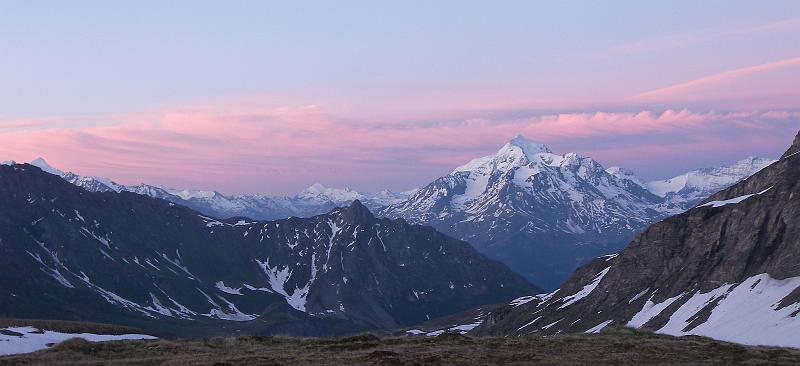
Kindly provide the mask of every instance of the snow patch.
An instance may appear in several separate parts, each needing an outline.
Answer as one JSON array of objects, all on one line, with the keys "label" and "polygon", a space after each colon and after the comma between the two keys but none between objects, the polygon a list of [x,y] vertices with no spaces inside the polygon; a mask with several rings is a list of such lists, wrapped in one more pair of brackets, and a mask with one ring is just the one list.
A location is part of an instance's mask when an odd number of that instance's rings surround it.
[{"label": "snow patch", "polygon": [[606,259],[604,260],[609,261],[617,257],[618,255],[618,253],[613,254],[605,255],[598,258],[602,259]]},{"label": "snow patch", "polygon": [[715,201],[711,201],[707,203],[697,206],[700,207],[709,207],[716,208],[725,206],[731,204],[735,204],[744,201],[744,200],[753,196],[758,195],[765,193],[773,187],[770,187],[766,189],[757,193],[744,195],[726,200]]},{"label": "snow patch", "polygon": [[223,292],[234,295],[242,295],[241,290],[241,288],[234,288],[226,286],[223,281],[217,281],[215,285],[217,289],[218,289]]},{"label": "snow patch", "polygon": [[634,297],[629,300],[628,304],[631,304],[646,294],[647,294],[650,289],[651,288],[647,288],[634,296]]},{"label": "snow patch", "polygon": [[107,335],[88,333],[65,333],[46,330],[41,331],[36,328],[28,326],[22,327],[14,327],[2,328],[2,330],[20,334],[19,336],[15,335],[9,335],[0,333],[0,355],[6,355],[28,353],[48,348],[50,344],[58,343],[71,338],[81,338],[91,342],[97,342],[123,340],[149,340],[157,338],[149,335],[137,334]]},{"label": "snow patch", "polygon": [[110,249],[111,248],[110,243],[111,245],[111,242],[108,236],[108,235],[101,237],[93,232],[82,226],[81,231],[82,231],[95,239]]},{"label": "snow patch", "polygon": [[658,315],[671,304],[683,295],[683,293],[657,304],[651,301],[655,294],[651,295],[641,310],[636,314],[632,318],[627,324],[627,326],[639,328]]},{"label": "snow patch", "polygon": [[269,259],[263,262],[256,260],[259,265],[267,276],[270,287],[277,293],[283,295],[288,304],[297,310],[306,312],[306,299],[311,286],[315,281],[317,273],[317,269],[315,259],[315,254],[311,255],[311,275],[309,281],[301,288],[296,287],[289,292],[285,287],[292,275],[292,270],[287,266],[282,267],[278,266],[272,267],[269,264]]},{"label": "snow patch", "polygon": [[608,325],[614,321],[612,320],[608,320],[601,323],[596,326],[591,328],[584,332],[587,333],[598,333],[604,328]]},{"label": "snow patch", "polygon": [[605,275],[607,274],[611,267],[608,267],[594,276],[591,283],[586,285],[579,291],[576,294],[565,297],[561,300],[565,302],[558,308],[561,309],[573,304],[578,301],[587,296],[593,291],[600,282]]},{"label": "snow patch", "polygon": [[249,321],[255,319],[255,315],[246,314],[242,312],[232,303],[223,297],[218,295],[217,298],[224,302],[227,308],[226,310],[207,294],[198,288],[197,290],[202,294],[213,307],[208,313],[201,315],[222,320],[237,321]]},{"label": "snow patch", "polygon": [[525,296],[512,300],[509,304],[510,306],[517,307],[530,302],[531,301],[537,298],[536,296]]},{"label": "snow patch", "polygon": [[[800,286],[800,276],[779,280],[773,278],[765,273],[748,278],[737,286],[726,284],[706,293],[697,292],[672,315],[667,323],[657,332],[679,336],[691,334],[709,337],[722,340],[751,345],[763,345],[793,347],[800,347],[800,318],[796,315],[800,309],[800,303],[782,304],[782,300],[788,296]],[[705,322],[688,331],[683,331],[699,311],[714,301],[719,301]]]}]

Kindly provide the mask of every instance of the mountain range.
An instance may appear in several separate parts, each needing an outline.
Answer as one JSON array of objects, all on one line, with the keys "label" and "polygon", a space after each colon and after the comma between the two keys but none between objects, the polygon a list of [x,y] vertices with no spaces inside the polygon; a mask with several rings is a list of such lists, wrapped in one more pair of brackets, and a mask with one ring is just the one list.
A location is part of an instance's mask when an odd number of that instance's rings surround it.
[{"label": "mountain range", "polygon": [[[373,211],[378,210],[403,199],[413,192],[394,192],[386,190],[375,193],[360,192],[347,188],[339,189],[326,187],[318,183],[312,185],[294,196],[280,196],[272,197],[261,195],[226,195],[216,191],[177,189],[145,184],[129,185],[119,184],[108,178],[78,175],[71,172],[65,172],[49,165],[42,157],[29,162],[46,172],[59,176],[71,183],[92,192],[116,192],[127,191],[165,200],[186,206],[217,218],[246,217],[258,220],[272,220],[292,217],[309,217],[327,212],[337,207],[345,206],[357,200]],[[15,163],[9,161],[4,164]]]},{"label": "mountain range", "polygon": [[246,218],[217,219],[171,202],[121,190],[91,192],[29,164],[0,165],[0,285],[5,295],[0,297],[0,317],[40,318],[94,321],[125,324],[168,332],[190,327],[195,335],[202,324],[211,333],[245,331],[255,334],[321,335],[409,325],[476,306],[510,299],[538,289],[502,264],[486,258],[466,243],[446,236],[431,228],[373,216],[360,201],[308,218],[291,218],[273,221],[259,221]]},{"label": "mountain range", "polygon": [[413,193],[405,200],[380,211],[380,215],[405,218],[411,222],[431,225],[448,234],[469,242],[486,255],[501,261],[533,282],[548,289],[556,288],[580,265],[593,258],[619,251],[642,229],[664,217],[682,212],[696,204],[704,192],[718,190],[745,178],[773,161],[768,159],[748,158],[728,167],[693,171],[669,180],[644,183],[633,174],[619,167],[605,168],[595,160],[572,153],[557,155],[544,145],[517,136],[502,147],[496,154],[475,159]]},{"label": "mountain range", "polygon": [[645,182],[628,170],[618,167],[605,168],[594,159],[573,153],[556,154],[542,144],[518,136],[508,142],[495,154],[475,159],[423,187],[399,193],[386,190],[373,194],[346,189],[334,189],[315,184],[292,197],[269,197],[261,195],[225,195],[218,192],[172,189],[144,184],[125,186],[106,178],[80,176],[54,168],[40,158],[30,163],[89,191],[127,191],[167,200],[196,210],[215,218],[241,217],[268,220],[291,217],[310,217],[359,200],[379,216],[405,219],[414,224],[430,225],[447,234],[468,242],[490,258],[499,260],[532,282],[549,290],[556,288],[579,266],[598,256],[617,252],[641,230],[660,219],[689,209],[705,197],[747,177],[775,160],[750,157],[729,166],[696,170],[668,179]]},{"label": "mountain range", "polygon": [[518,336],[530,334],[549,335],[580,332],[595,333],[608,326],[623,326],[649,329],[671,335],[699,335],[746,344],[800,347],[800,220],[800,133],[779,160],[746,179],[708,197],[695,207],[650,226],[618,254],[597,258],[579,269],[563,286],[548,294],[519,298],[486,316],[484,322],[473,331],[476,335]]}]

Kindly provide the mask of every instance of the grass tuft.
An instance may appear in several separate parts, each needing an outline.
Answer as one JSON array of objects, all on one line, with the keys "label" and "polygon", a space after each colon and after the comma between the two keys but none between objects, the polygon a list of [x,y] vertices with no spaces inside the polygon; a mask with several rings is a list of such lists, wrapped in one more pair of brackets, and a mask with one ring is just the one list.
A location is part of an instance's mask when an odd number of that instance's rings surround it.
[{"label": "grass tuft", "polygon": [[94,353],[97,348],[97,344],[88,341],[82,338],[70,338],[54,345],[52,348],[53,350],[65,352],[72,352],[85,354],[89,354]]}]

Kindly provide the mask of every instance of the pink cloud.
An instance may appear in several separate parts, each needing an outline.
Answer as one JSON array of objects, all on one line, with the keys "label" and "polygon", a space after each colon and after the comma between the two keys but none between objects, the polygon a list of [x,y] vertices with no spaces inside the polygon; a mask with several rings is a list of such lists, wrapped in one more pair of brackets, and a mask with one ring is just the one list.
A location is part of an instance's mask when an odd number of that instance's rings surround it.
[{"label": "pink cloud", "polygon": [[15,120],[13,121],[9,121],[0,123],[0,129],[8,130],[13,129],[20,129],[37,127],[41,126],[46,123],[40,120]]},{"label": "pink cloud", "polygon": [[392,123],[353,122],[361,119],[333,116],[316,105],[240,111],[205,107],[185,107],[147,113],[107,117],[107,125],[69,128],[62,125],[43,129],[0,132],[0,160],[11,159],[25,162],[41,155],[57,166],[83,174],[107,176],[125,183],[144,182],[191,188],[215,189],[227,192],[292,193],[314,182],[372,190],[385,188],[405,189],[424,184],[472,158],[491,153],[513,136],[520,133],[550,145],[558,152],[574,151],[600,159],[603,163],[645,168],[702,153],[704,158],[732,160],[751,154],[768,153],[777,155],[795,132],[800,113],[791,111],[694,112],[689,110],[577,113],[554,114],[512,119],[455,119],[444,122]]},{"label": "pink cloud", "polygon": [[[758,96],[759,92],[753,89],[765,88],[768,92],[769,87],[750,85],[739,85],[732,87],[726,83],[732,82],[743,79],[749,76],[800,65],[800,57],[794,57],[773,62],[721,72],[678,84],[642,93],[634,97],[633,100],[646,101],[693,100],[703,99],[728,94],[737,89],[745,89],[743,94],[751,98]],[[792,84],[792,91],[794,91],[796,84]],[[798,73],[787,75],[796,77]],[[780,77],[785,80],[786,75]],[[788,94],[793,96],[797,92]]]},{"label": "pink cloud", "polygon": [[702,29],[681,33],[671,34],[664,36],[638,40],[612,47],[596,55],[601,59],[647,52],[661,52],[698,44],[706,43],[722,39],[759,34],[769,34],[779,32],[796,31],[800,29],[800,19],[784,19],[760,24],[723,29]]}]

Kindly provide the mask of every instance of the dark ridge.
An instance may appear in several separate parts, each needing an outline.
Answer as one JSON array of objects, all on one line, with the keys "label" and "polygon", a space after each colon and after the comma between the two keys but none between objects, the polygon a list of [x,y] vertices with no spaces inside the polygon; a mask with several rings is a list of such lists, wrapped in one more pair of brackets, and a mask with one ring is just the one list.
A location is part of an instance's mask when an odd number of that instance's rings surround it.
[{"label": "dark ridge", "polygon": [[798,132],[798,133],[795,137],[792,144],[788,150],[783,154],[781,158],[785,158],[789,156],[797,153],[800,152],[800,132]]}]

